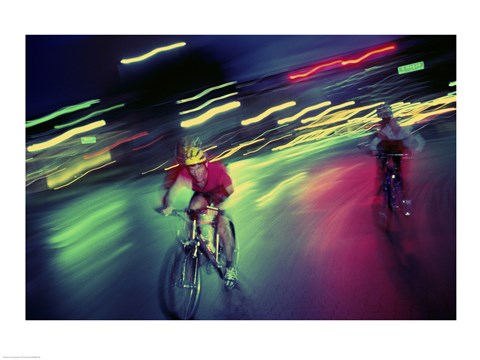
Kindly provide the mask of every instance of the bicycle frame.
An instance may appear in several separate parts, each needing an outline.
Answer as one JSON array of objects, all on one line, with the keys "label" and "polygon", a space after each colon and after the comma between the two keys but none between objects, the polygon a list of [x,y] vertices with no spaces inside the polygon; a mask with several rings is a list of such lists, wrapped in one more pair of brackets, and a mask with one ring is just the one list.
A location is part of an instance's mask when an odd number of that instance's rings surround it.
[{"label": "bicycle frame", "polygon": [[[188,230],[188,240],[186,241],[179,239],[185,249],[189,248],[191,256],[195,258],[203,254],[220,273],[222,278],[224,274],[224,267],[220,262],[219,257],[221,253],[220,241],[220,237],[217,230],[218,217],[222,212],[216,207],[207,206],[205,209],[197,210],[186,209],[180,212],[175,212],[176,215],[184,214],[183,218],[185,221],[190,222],[190,226]],[[213,250],[209,247],[210,243],[213,243]],[[207,237],[206,230],[211,230]]]}]

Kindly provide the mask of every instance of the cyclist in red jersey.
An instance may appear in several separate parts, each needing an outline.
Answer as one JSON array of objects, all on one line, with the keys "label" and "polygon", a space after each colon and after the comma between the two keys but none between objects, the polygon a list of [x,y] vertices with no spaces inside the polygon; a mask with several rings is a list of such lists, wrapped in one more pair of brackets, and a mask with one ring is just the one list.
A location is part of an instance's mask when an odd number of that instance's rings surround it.
[{"label": "cyclist in red jersey", "polygon": [[[209,205],[213,205],[222,209],[222,204],[234,191],[232,181],[224,165],[218,162],[208,162],[204,152],[198,147],[193,146],[186,149],[184,166],[180,171],[176,180],[173,185],[169,188],[164,198],[164,214],[169,215],[173,209],[170,205],[180,189],[184,187],[191,189],[194,193],[190,201],[189,208],[193,210],[197,210],[202,209]],[[218,221],[218,231],[227,258],[226,271],[224,278],[226,287],[233,288],[237,282],[238,274],[233,262],[234,258],[234,239],[228,220],[221,214],[219,214]]]}]

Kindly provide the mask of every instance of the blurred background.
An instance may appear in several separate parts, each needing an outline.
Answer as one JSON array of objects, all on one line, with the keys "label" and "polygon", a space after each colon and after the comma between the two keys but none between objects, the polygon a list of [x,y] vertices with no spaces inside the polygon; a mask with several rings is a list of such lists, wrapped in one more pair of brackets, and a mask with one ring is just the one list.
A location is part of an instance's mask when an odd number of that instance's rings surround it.
[{"label": "blurred background", "polygon": [[[175,244],[176,220],[161,217],[154,209],[162,203],[164,176],[174,165],[174,146],[181,136],[199,137],[211,160],[226,163],[236,190],[228,202],[241,248],[239,266],[240,286],[232,292],[224,292],[217,277],[207,275],[197,319],[456,319],[456,35],[411,36],[387,35],[26,35],[26,44],[26,266],[26,319],[169,319],[159,306],[159,290],[168,251]],[[377,224],[375,210],[375,159],[362,152],[358,146],[370,140],[379,123],[374,108],[384,102],[391,104],[401,125],[410,126],[426,140],[425,150],[404,164],[413,203],[413,216],[401,219],[396,228],[387,232]],[[185,207],[189,193],[176,205]]]}]

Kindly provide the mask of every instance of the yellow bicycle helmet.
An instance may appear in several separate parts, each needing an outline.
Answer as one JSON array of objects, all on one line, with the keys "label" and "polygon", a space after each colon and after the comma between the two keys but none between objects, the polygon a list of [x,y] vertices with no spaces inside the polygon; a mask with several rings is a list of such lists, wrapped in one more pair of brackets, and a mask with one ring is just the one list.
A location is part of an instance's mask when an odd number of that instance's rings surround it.
[{"label": "yellow bicycle helmet", "polygon": [[206,157],[204,153],[200,148],[196,147],[191,147],[186,150],[185,157],[185,165],[189,166],[199,164],[205,162],[206,162]]}]

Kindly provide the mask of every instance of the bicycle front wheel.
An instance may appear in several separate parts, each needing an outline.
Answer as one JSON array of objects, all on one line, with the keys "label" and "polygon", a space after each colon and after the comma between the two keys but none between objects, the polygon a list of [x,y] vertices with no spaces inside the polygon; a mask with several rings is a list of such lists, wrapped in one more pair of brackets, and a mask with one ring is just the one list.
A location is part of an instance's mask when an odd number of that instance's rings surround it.
[{"label": "bicycle front wheel", "polygon": [[185,253],[183,250],[177,252],[171,268],[168,280],[169,295],[171,311],[178,319],[192,319],[194,316],[198,306],[201,286],[201,278],[199,268],[199,261],[198,257],[193,257],[190,252]]}]

